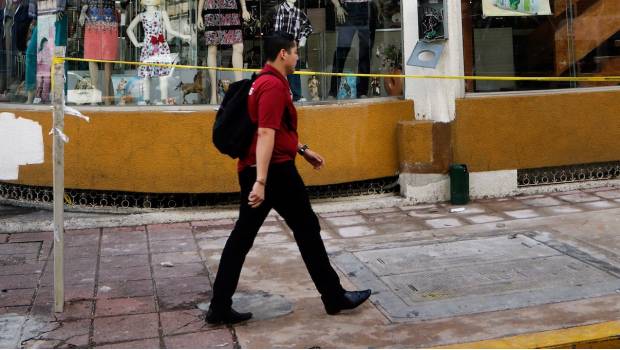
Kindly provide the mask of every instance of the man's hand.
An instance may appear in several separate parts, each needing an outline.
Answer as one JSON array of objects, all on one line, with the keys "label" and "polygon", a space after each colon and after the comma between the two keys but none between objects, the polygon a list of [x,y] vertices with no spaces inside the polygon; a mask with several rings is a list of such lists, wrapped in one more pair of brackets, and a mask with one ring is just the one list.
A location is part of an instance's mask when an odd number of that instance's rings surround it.
[{"label": "man's hand", "polygon": [[344,24],[346,21],[346,17],[348,14],[344,8],[339,4],[336,7],[336,17],[339,24]]},{"label": "man's hand", "polygon": [[257,208],[258,207],[264,202],[265,194],[265,186],[259,182],[255,182],[253,186],[253,188],[249,195],[248,200],[249,200],[248,204],[253,208]]},{"label": "man's hand", "polygon": [[325,161],[322,156],[321,156],[317,153],[309,149],[307,149],[304,153],[303,155],[304,159],[310,163],[314,168],[315,170],[319,170],[324,166],[325,162]]}]

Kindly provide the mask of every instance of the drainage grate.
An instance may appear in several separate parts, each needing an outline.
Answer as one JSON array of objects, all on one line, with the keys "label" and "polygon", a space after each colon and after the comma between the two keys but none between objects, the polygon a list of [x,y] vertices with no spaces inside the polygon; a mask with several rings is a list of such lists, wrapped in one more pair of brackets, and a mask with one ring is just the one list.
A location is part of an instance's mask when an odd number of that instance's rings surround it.
[{"label": "drainage grate", "polygon": [[541,168],[529,169],[522,169],[518,170],[518,187],[522,187],[546,185],[578,182],[602,180],[609,180],[620,176],[620,161],[612,162],[598,163]]},{"label": "drainage grate", "polygon": [[[70,208],[79,208],[83,209],[92,208],[165,208],[200,207],[234,205],[239,203],[239,193],[213,193],[195,194],[173,193],[147,193],[112,191],[102,191],[65,189],[65,205]],[[372,195],[392,193],[399,193],[400,189],[397,176],[332,185],[310,186],[307,189],[311,199],[325,199],[351,196]],[[46,187],[10,184],[0,182],[0,199],[16,200],[21,202],[38,204],[51,205],[53,198],[52,188]]]}]

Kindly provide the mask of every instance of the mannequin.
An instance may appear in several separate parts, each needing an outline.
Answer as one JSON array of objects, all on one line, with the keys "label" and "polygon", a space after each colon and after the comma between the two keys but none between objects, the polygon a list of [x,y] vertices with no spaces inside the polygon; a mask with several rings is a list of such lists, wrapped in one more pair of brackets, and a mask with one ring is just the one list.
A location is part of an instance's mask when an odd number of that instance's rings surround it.
[{"label": "mannequin", "polygon": [[[296,0],[285,0],[275,8],[273,21],[274,25],[273,30],[285,32],[293,36],[297,42],[299,48],[304,47],[308,36],[312,33],[313,29],[309,20],[306,15],[299,8],[295,7]],[[301,91],[301,80],[299,75],[293,74],[287,76],[293,95],[293,100],[298,101],[302,98]],[[298,61],[298,65],[297,69],[301,69],[301,61]]]},{"label": "mannequin", "polygon": [[[202,14],[204,9],[204,17],[201,15],[197,16],[197,25],[200,30],[205,29],[205,42],[208,48],[207,65],[213,67],[217,65],[217,51],[218,45],[232,45],[233,50],[232,59],[233,68],[243,68],[243,42],[240,19],[236,0],[199,0],[198,7],[198,14]],[[211,91],[210,104],[217,104],[217,79],[215,70],[209,70],[210,85]],[[245,0],[239,0],[241,7],[241,16],[244,21],[250,21],[251,15],[247,9]],[[242,72],[234,72],[235,81],[242,80]]]},{"label": "mannequin", "polygon": [[[82,0],[83,4],[79,18],[80,25],[84,26],[84,58],[88,59],[109,60],[114,60],[118,59],[118,18],[113,0]],[[102,93],[105,105],[109,105],[112,100],[111,81],[112,67],[112,63],[104,63],[104,74],[103,89]],[[90,79],[93,87],[98,89],[98,81],[99,75],[97,62],[89,62]]]},{"label": "mannequin", "polygon": [[[370,65],[371,53],[374,43],[376,24],[378,16],[376,5],[373,0],[331,0],[335,8],[338,34],[337,47],[334,56],[332,71],[336,73],[342,73],[343,71],[346,59],[350,50],[353,38],[356,32],[359,39],[358,73],[366,74],[370,73]],[[357,79],[357,86],[356,93],[358,98],[367,96],[369,79],[366,77],[361,77]],[[340,85],[340,77],[332,76],[329,94],[332,99],[338,95],[338,88]]]},{"label": "mannequin", "polygon": [[[146,7],[145,11],[139,14],[132,20],[127,29],[127,35],[134,46],[142,48],[140,57],[141,61],[148,61],[154,63],[173,63],[165,59],[157,59],[157,56],[170,57],[170,50],[163,34],[165,29],[167,34],[174,37],[178,37],[188,42],[192,39],[190,35],[180,33],[172,29],[168,15],[165,10],[160,10],[160,0],[141,0],[142,5]],[[150,78],[155,76],[159,77],[160,89],[160,96],[162,103],[169,104],[168,95],[168,80],[171,70],[167,67],[141,66],[138,69],[138,75],[144,78],[143,82],[144,96],[145,102],[149,104],[150,96]],[[144,40],[141,44],[137,41],[134,30],[139,22],[142,22],[145,34]]]}]

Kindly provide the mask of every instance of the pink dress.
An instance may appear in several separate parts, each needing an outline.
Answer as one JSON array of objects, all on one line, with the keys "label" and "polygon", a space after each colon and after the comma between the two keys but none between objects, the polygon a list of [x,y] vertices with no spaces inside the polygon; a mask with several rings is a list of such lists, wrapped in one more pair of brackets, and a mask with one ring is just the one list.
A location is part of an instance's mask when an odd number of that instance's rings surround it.
[{"label": "pink dress", "polygon": [[84,44],[84,58],[89,59],[93,59],[114,60],[118,59],[118,19],[113,0],[83,0],[88,7],[85,25]]}]

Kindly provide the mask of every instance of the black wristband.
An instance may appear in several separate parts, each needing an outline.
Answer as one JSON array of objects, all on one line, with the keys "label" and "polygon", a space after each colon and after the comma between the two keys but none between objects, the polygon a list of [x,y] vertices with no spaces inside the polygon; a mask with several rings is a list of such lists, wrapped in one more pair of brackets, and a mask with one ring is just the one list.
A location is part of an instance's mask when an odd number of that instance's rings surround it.
[{"label": "black wristband", "polygon": [[303,156],[305,154],[306,150],[310,149],[309,148],[309,146],[305,144],[298,150],[298,153]]}]

